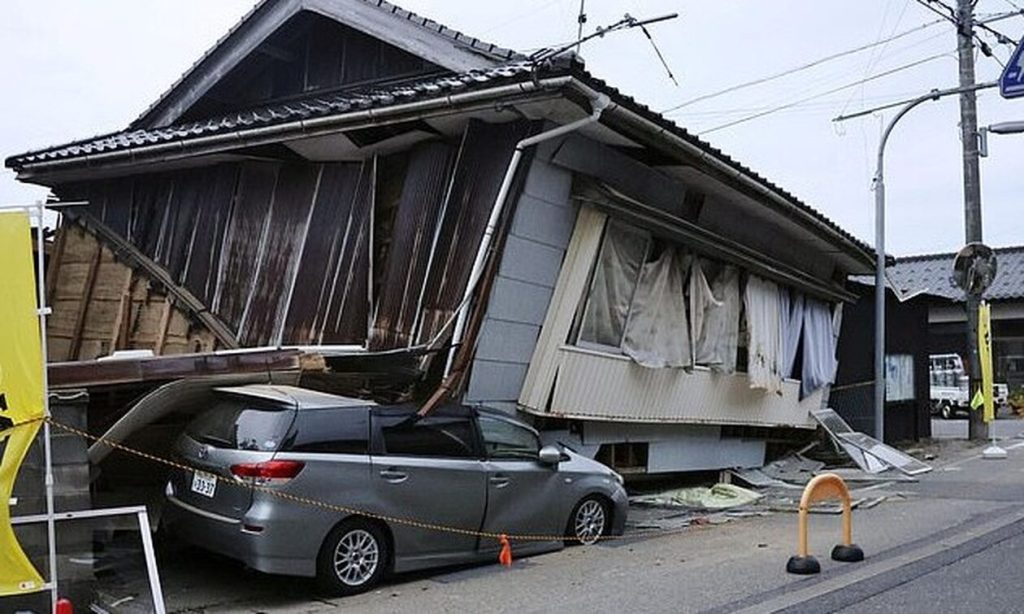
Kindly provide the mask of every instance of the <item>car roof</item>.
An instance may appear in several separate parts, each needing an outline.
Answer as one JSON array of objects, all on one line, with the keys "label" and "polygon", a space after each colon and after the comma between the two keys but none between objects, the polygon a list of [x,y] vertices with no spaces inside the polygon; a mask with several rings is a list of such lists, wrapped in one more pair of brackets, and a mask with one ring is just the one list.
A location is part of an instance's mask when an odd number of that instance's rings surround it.
[{"label": "car roof", "polygon": [[334,408],[349,407],[364,407],[377,405],[371,401],[335,395],[288,385],[247,385],[241,386],[216,388],[215,391],[226,394],[256,398],[284,404],[302,409]]}]

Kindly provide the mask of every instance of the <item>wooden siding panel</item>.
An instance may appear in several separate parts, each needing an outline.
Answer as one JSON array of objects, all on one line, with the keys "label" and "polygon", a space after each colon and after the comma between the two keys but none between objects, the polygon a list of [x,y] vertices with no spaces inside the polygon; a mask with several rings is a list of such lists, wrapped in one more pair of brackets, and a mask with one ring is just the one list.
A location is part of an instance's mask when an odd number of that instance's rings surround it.
[{"label": "wooden siding panel", "polygon": [[261,243],[265,240],[271,204],[278,173],[278,164],[253,163],[242,166],[233,209],[230,217],[222,255],[223,265],[220,270],[217,289],[211,309],[230,326],[238,330],[253,288],[257,259],[260,253]]},{"label": "wooden siding panel", "polygon": [[221,251],[225,243],[227,222],[231,211],[239,175],[239,165],[231,164],[223,164],[207,169],[202,182],[205,189],[198,193],[196,231],[190,249],[187,268],[182,284],[208,307],[212,302],[218,280],[218,269]]},{"label": "wooden siding panel", "polygon": [[449,318],[462,300],[473,262],[503,178],[517,142],[525,136],[529,125],[525,123],[489,124],[473,120],[467,128],[444,210],[439,239],[426,285],[427,289],[423,306],[423,324],[419,336],[419,342],[431,338]]},{"label": "wooden siding panel", "polygon": [[[402,188],[394,218],[390,244],[384,263],[385,271],[379,293],[371,345],[373,349],[409,346],[417,316],[416,309],[422,291],[435,234],[448,185],[454,150],[444,143],[434,142],[419,145],[412,150],[401,182]],[[391,186],[385,186],[381,190],[389,190]]]},{"label": "wooden siding panel", "polygon": [[331,285],[330,298],[324,317],[320,342],[324,344],[342,344],[365,343],[368,334],[369,308],[368,294],[371,240],[372,231],[370,227],[375,189],[374,165],[370,161],[362,165],[348,216],[344,223],[345,235],[338,245],[339,249],[336,267],[330,280]]},{"label": "wooden siding panel", "polygon": [[288,293],[302,250],[309,216],[320,173],[319,167],[308,165],[285,165],[280,171],[268,222],[271,230],[267,235],[256,262],[257,271],[252,294],[246,309],[246,318],[240,328],[239,337],[244,345],[261,346],[270,343],[284,314]]}]

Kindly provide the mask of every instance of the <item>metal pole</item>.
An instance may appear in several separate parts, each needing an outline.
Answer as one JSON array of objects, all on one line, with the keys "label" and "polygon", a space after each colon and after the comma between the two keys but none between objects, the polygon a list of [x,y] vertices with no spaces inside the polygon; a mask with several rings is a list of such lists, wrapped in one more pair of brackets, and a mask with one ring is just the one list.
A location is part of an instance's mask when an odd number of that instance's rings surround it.
[{"label": "metal pole", "polygon": [[45,468],[45,493],[46,499],[50,590],[51,594],[51,609],[55,614],[58,600],[57,555],[54,509],[54,481],[52,468],[51,429],[49,421],[51,414],[49,403],[47,362],[48,364],[46,317],[50,311],[46,304],[44,254],[44,217],[45,207],[43,202],[39,201],[36,206],[37,220],[36,236],[37,240],[37,310],[41,340],[41,360],[44,412],[46,420],[43,425]]},{"label": "metal pole", "polygon": [[[965,90],[960,96],[961,134],[963,158],[965,237],[967,243],[982,242],[979,154],[976,100],[974,90]],[[957,25],[959,72],[959,82],[962,87],[975,85],[975,75],[973,51],[973,0],[957,0]],[[969,380],[968,399],[977,388],[980,375],[980,364],[977,339],[977,321],[980,296],[967,292],[966,296],[967,324],[966,338],[969,361]],[[988,425],[984,422],[982,412],[970,411],[969,416],[969,440],[986,440],[988,435]]]},{"label": "metal pole", "polygon": [[885,370],[884,362],[885,348],[885,208],[884,159],[885,146],[896,124],[913,108],[927,101],[936,100],[945,96],[994,87],[998,83],[989,82],[942,90],[934,90],[907,103],[890,121],[884,131],[878,147],[876,171],[874,179],[875,199],[875,241],[876,259],[875,282],[875,330],[874,363],[875,378],[874,399],[875,434],[878,441],[884,441]]}]

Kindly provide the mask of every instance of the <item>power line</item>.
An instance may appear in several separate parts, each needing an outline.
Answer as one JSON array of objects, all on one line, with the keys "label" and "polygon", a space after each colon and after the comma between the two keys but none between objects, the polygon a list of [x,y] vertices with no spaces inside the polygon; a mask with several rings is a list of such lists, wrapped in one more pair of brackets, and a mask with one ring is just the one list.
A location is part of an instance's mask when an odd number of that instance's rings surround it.
[{"label": "power line", "polygon": [[795,106],[816,99],[855,87],[920,65],[930,61],[944,57],[948,57],[948,53],[935,55],[885,71],[847,84],[782,105],[742,118],[728,122],[697,133],[702,136],[706,134],[748,122]]},{"label": "power line", "polygon": [[837,59],[865,51],[923,30],[942,22],[942,20],[936,20],[891,36],[891,37],[821,58],[817,60],[777,73],[732,86],[688,100],[666,109],[661,113],[669,113],[694,104],[742,89],[761,84],[806,70]]}]

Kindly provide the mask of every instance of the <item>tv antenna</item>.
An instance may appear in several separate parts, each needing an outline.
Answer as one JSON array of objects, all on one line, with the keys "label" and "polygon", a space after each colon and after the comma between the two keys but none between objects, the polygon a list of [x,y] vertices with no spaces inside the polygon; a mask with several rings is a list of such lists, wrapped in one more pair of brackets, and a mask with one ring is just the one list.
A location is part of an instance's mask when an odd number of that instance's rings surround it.
[{"label": "tv antenna", "polygon": [[578,34],[575,42],[560,47],[540,49],[529,56],[530,61],[536,66],[555,58],[574,48],[578,54],[582,44],[595,38],[602,38],[606,35],[617,31],[640,28],[652,46],[660,62],[675,85],[679,84],[648,29],[648,25],[678,18],[678,12],[645,19],[639,19],[627,13],[618,21],[607,27],[597,27],[594,32],[586,36],[582,35],[583,26],[587,20],[585,9],[585,0],[581,0],[578,18]]}]

